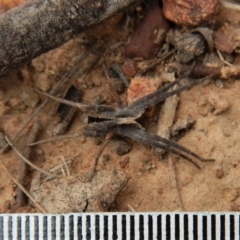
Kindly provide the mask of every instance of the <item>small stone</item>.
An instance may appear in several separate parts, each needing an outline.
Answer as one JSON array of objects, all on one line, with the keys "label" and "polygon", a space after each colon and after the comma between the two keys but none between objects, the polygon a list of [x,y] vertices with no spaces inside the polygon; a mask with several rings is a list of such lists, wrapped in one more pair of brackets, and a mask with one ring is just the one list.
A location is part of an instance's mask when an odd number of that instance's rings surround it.
[{"label": "small stone", "polygon": [[121,156],[128,153],[132,150],[132,145],[129,144],[124,141],[120,140],[122,141],[119,141],[119,145],[116,149],[117,154],[120,156]]},{"label": "small stone", "polygon": [[127,91],[127,97],[128,105],[130,105],[137,100],[151,93],[155,92],[158,88],[160,83],[156,80],[158,79],[147,77],[136,77],[132,79]]},{"label": "small stone", "polygon": [[176,123],[174,124],[172,128],[171,135],[174,136],[178,135],[180,131],[190,129],[188,128],[192,127],[195,123],[196,122],[194,118],[189,114],[187,115],[182,119],[178,119]]},{"label": "small stone", "polygon": [[217,169],[216,172],[216,177],[220,179],[223,178],[224,175],[224,171],[221,169]]},{"label": "small stone", "polygon": [[227,99],[225,98],[224,98],[216,93],[211,93],[210,97],[209,95],[208,101],[213,108],[213,114],[216,115],[217,115],[225,111],[229,108],[229,103]]},{"label": "small stone", "polygon": [[125,53],[126,57],[133,58],[138,58],[138,57],[142,58],[149,59],[155,56],[158,51],[161,47],[166,37],[166,33],[167,33],[170,27],[168,22],[163,15],[161,9],[157,4],[153,4],[148,11],[135,31],[132,36],[131,42],[127,45],[125,49]]},{"label": "small stone", "polygon": [[234,189],[227,188],[223,190],[224,199],[229,202],[231,202],[237,199],[239,195],[238,191],[235,189]]},{"label": "small stone", "polygon": [[219,2],[216,0],[186,0],[182,1],[176,0],[163,0],[163,12],[166,18],[175,23],[179,25],[197,26],[201,23],[206,22],[212,22],[213,20],[213,16],[218,12],[218,8]]},{"label": "small stone", "polygon": [[129,78],[131,78],[135,76],[137,72],[137,71],[134,61],[128,60],[126,60],[123,65],[122,68],[125,75]]}]

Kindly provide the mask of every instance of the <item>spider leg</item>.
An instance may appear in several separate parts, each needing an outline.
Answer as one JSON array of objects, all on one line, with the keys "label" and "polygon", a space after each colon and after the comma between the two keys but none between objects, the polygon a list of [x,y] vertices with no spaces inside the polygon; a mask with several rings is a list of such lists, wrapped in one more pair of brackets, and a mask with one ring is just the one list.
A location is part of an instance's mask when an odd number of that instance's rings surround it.
[{"label": "spider leg", "polygon": [[163,138],[154,134],[150,134],[156,139],[156,141],[164,142],[163,143],[170,147],[175,148],[190,155],[194,157],[202,162],[211,162],[216,160],[213,159],[205,159],[188,149],[184,147],[181,145],[177,144],[177,143],[165,138]]},{"label": "spider leg", "polygon": [[200,168],[198,164],[194,162],[191,158],[184,154],[188,154],[197,159],[203,162],[209,161],[213,161],[215,160],[205,159],[203,158],[184,147],[176,143],[166,139],[160,137],[154,134],[150,133],[147,132],[135,126],[131,125],[126,125],[122,126],[119,126],[115,127],[113,131],[119,134],[130,138],[138,142],[155,147],[159,147],[165,150],[181,157],[191,162],[196,166]]},{"label": "spider leg", "polygon": [[133,116],[149,107],[153,106],[159,103],[167,98],[179,93],[197,83],[205,80],[212,77],[212,75],[208,76],[194,81],[195,82],[191,81],[187,84],[179,87],[173,90],[168,92],[169,89],[178,83],[183,79],[179,79],[173,82],[154,92],[136,101],[131,105],[130,106],[119,111],[118,116],[124,115],[129,116]]},{"label": "spider leg", "polygon": [[90,106],[85,104],[73,102],[68,100],[56,97],[49,94],[35,89],[35,91],[43,95],[47,96],[47,97],[52,99],[58,102],[74,107],[79,109],[85,112],[87,107]]},{"label": "spider leg", "polygon": [[75,107],[81,110],[89,115],[89,116],[97,118],[113,119],[117,118],[115,116],[115,109],[109,106],[103,105],[99,105],[89,104],[91,105],[86,104],[78,103],[70,101],[65,99],[59,98],[43,92],[36,90],[35,91],[48,97],[56,101],[70,106]]}]

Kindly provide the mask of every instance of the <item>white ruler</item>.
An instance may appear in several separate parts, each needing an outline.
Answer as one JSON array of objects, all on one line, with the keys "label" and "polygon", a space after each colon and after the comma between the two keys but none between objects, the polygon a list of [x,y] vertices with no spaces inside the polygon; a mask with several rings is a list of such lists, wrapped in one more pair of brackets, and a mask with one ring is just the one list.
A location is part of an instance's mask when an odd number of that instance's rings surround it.
[{"label": "white ruler", "polygon": [[93,240],[109,240],[116,239],[127,240],[158,239],[167,240],[184,239],[208,240],[212,239],[219,240],[240,240],[240,228],[239,223],[240,213],[194,213],[185,212],[177,213],[100,213],[58,214],[4,214],[0,215],[0,240],[21,240],[25,239],[32,240],[40,240],[44,239],[49,240],[66,240],[70,239]]}]

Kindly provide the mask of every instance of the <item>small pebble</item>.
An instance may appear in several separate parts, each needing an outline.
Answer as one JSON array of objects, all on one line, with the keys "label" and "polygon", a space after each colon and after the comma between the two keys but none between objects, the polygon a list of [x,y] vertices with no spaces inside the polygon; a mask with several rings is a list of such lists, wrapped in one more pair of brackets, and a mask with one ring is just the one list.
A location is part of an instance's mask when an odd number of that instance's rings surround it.
[{"label": "small pebble", "polygon": [[170,27],[168,22],[163,15],[161,9],[157,4],[153,4],[145,15],[141,22],[135,31],[132,36],[131,42],[127,45],[125,49],[125,53],[126,57],[131,58],[142,58],[149,59],[155,56],[158,51],[161,47],[168,31]]},{"label": "small pebble", "polygon": [[158,88],[160,84],[160,83],[156,78],[148,77],[136,77],[132,79],[130,84],[127,90],[127,97],[128,105],[132,104],[132,103],[141,98],[156,91]]},{"label": "small pebble", "polygon": [[217,169],[216,172],[216,177],[219,179],[223,178],[224,174],[224,171],[221,169]]},{"label": "small pebble", "polygon": [[232,201],[236,200],[238,198],[239,194],[237,190],[235,189],[234,189],[227,188],[223,190],[224,199],[227,201],[231,202]]},{"label": "small pebble", "polygon": [[180,26],[184,25],[193,26],[197,26],[204,22],[209,22],[213,21],[214,17],[216,14],[218,10],[218,6],[219,2],[216,0],[186,0],[182,1],[176,0],[163,0],[163,12],[166,18]]},{"label": "small pebble", "polygon": [[196,122],[190,114],[188,114],[183,117],[185,118],[179,119],[178,119],[176,123],[173,125],[171,135],[174,136],[178,135],[180,131],[190,129],[188,128],[192,127],[195,123]]},{"label": "small pebble", "polygon": [[211,94],[208,99],[208,101],[212,107],[213,109],[213,114],[216,115],[217,115],[225,111],[229,108],[229,103],[227,99],[222,96],[221,96],[216,93],[211,93]]},{"label": "small pebble", "polygon": [[132,145],[129,144],[124,141],[120,140],[122,141],[119,141],[119,145],[116,149],[116,153],[120,156],[121,156],[128,153],[132,150]]},{"label": "small pebble", "polygon": [[123,71],[128,78],[131,78],[135,76],[137,72],[137,71],[134,61],[128,60],[126,60],[123,65],[122,67]]}]

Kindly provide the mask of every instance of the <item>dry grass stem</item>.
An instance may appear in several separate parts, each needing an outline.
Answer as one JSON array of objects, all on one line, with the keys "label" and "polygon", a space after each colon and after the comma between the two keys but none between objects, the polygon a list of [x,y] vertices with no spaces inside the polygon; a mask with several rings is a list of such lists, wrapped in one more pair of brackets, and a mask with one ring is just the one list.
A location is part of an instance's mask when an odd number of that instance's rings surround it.
[{"label": "dry grass stem", "polygon": [[179,188],[177,176],[176,168],[172,159],[172,157],[169,157],[169,161],[173,170],[174,176],[174,180],[176,188],[179,201],[180,205],[182,211],[184,211],[184,206],[181,195]]},{"label": "dry grass stem", "polygon": [[51,177],[55,177],[56,176],[38,167],[32,163],[21,154],[12,144],[9,139],[5,136],[5,138],[8,143],[13,149],[19,157],[23,160],[29,165],[36,170],[46,175]]},{"label": "dry grass stem", "polygon": [[16,180],[8,170],[4,163],[3,162],[3,161],[0,157],[0,161],[6,173],[16,185],[20,188],[35,205],[42,213],[47,213],[45,209],[40,205],[39,205],[28,191]]},{"label": "dry grass stem", "polygon": [[56,136],[46,139],[45,139],[35,142],[29,144],[26,146],[33,146],[41,144],[44,144],[50,142],[58,141],[67,139],[72,138],[76,138],[84,135],[81,133],[73,133],[75,134],[71,134],[60,136]]}]

